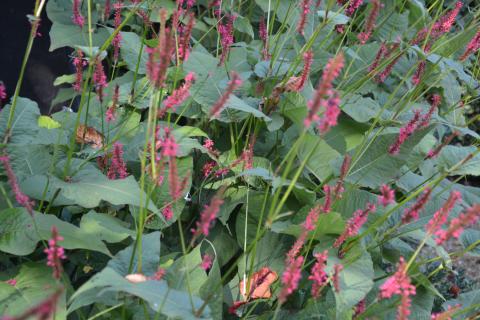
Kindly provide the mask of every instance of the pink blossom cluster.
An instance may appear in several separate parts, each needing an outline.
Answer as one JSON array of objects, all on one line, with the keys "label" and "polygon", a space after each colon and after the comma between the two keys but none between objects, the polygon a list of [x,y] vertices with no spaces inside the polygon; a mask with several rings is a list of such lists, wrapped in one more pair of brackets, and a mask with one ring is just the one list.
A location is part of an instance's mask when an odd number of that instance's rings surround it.
[{"label": "pink blossom cluster", "polygon": [[126,165],[123,159],[123,144],[119,142],[115,142],[113,146],[113,151],[111,157],[111,162],[107,173],[107,177],[112,180],[119,179],[125,179],[128,175]]},{"label": "pink blossom cluster", "polygon": [[286,264],[286,267],[282,275],[281,281],[282,283],[282,289],[280,293],[278,298],[280,303],[284,303],[289,295],[291,295],[298,287],[299,283],[301,279],[301,268],[303,264],[304,258],[303,256],[298,256],[292,260],[289,264]]},{"label": "pink blossom cluster", "polygon": [[440,229],[435,232],[436,239],[435,240],[437,244],[441,244],[449,239],[453,237],[458,239],[463,232],[465,227],[471,226],[477,223],[480,217],[480,205],[477,204],[467,210],[466,213],[462,213],[457,217],[451,220],[450,224],[446,230]]},{"label": "pink blossom cluster", "polygon": [[451,306],[453,305],[448,306],[447,310],[443,312],[439,313],[436,313],[432,314],[431,319],[432,320],[452,320],[452,318],[457,310],[458,312],[462,305],[458,304],[454,306]]},{"label": "pink blossom cluster", "polygon": [[[344,64],[344,58],[342,52],[335,57],[329,60],[324,70],[321,81],[320,81],[314,94],[313,99],[309,101],[307,105],[308,109],[308,114],[304,121],[305,127],[309,127],[313,123],[317,123],[321,133],[325,133],[333,126],[337,124],[337,118],[340,113],[339,105],[340,101],[338,94],[333,88],[333,80],[339,76]],[[325,109],[323,117],[321,119],[318,114],[322,107]]]},{"label": "pink blossom cluster", "polygon": [[363,4],[363,0],[349,0],[349,3],[346,9],[345,10],[346,15],[349,16],[353,16],[353,15],[358,8]]},{"label": "pink blossom cluster", "polygon": [[361,44],[365,44],[367,42],[376,26],[376,21],[379,14],[380,9],[382,6],[380,0],[373,0],[372,3],[372,8],[366,20],[364,27],[364,31],[363,31],[358,35],[358,39],[359,39]]},{"label": "pink blossom cluster", "polygon": [[314,256],[316,260],[314,265],[311,270],[310,276],[307,278],[313,282],[312,285],[311,293],[314,298],[319,298],[322,288],[326,285],[328,280],[328,276],[324,269],[325,269],[326,264],[328,256],[328,251],[326,250],[322,253],[316,253]]},{"label": "pink blossom cluster", "polygon": [[83,28],[83,27],[85,23],[85,19],[81,13],[81,1],[83,0],[73,0],[72,9],[73,13],[72,18],[73,23]]},{"label": "pink blossom cluster", "polygon": [[460,60],[463,61],[467,59],[470,55],[476,52],[480,49],[480,27],[477,32],[467,45],[467,46],[464,53],[461,55]]},{"label": "pink blossom cluster", "polygon": [[200,220],[196,222],[196,229],[191,230],[193,234],[194,239],[200,235],[208,236],[212,224],[216,218],[221,206],[225,202],[218,193],[211,200],[209,205],[206,205],[200,215]]},{"label": "pink blossom cluster", "polygon": [[105,21],[109,19],[111,12],[112,8],[111,7],[111,0],[105,0],[105,2],[103,18]]},{"label": "pink blossom cluster", "polygon": [[337,248],[341,246],[347,239],[358,234],[358,232],[363,225],[368,220],[368,215],[376,211],[375,205],[368,203],[365,210],[360,209],[356,211],[352,217],[347,222],[345,229],[341,235],[337,239],[334,243],[333,247]]},{"label": "pink blossom cluster", "polygon": [[213,260],[212,256],[208,255],[210,254],[205,254],[202,259],[202,261],[200,265],[201,269],[205,270],[205,271],[209,270],[212,266]]},{"label": "pink blossom cluster", "polygon": [[423,209],[427,203],[430,198],[431,192],[432,194],[432,189],[430,188],[425,188],[424,192],[422,194],[412,206],[404,210],[404,213],[402,217],[402,223],[408,223],[414,220],[414,221],[418,220],[419,216],[419,214]]},{"label": "pink blossom cluster", "polygon": [[4,316],[0,318],[2,320],[25,320],[30,319],[47,320],[53,318],[57,309],[57,304],[59,300],[62,293],[61,289],[56,290],[51,296],[44,301],[37,305],[30,308],[23,313],[17,316]]},{"label": "pink blossom cluster", "polygon": [[7,93],[6,88],[3,82],[0,81],[0,105],[1,103],[1,102],[7,98]]},{"label": "pink blossom cluster", "polygon": [[216,102],[211,108],[209,114],[211,118],[216,118],[219,116],[230,96],[233,92],[241,86],[242,82],[241,78],[240,77],[236,72],[232,71],[230,74],[231,79],[230,80],[224,92]]},{"label": "pink blossom cluster", "polygon": [[47,265],[53,268],[53,277],[56,279],[60,279],[63,270],[62,266],[61,261],[66,259],[66,254],[65,256],[64,248],[58,245],[58,242],[63,240],[63,237],[60,236],[56,227],[54,225],[51,230],[52,235],[48,242],[48,247],[44,251],[47,255]]},{"label": "pink blossom cluster", "polygon": [[441,103],[441,96],[437,94],[435,94],[429,99],[431,100],[429,109],[425,115],[423,115],[420,123],[419,126],[421,128],[427,127],[429,123],[434,112],[437,110]]},{"label": "pink blossom cluster", "polygon": [[9,156],[5,155],[0,156],[0,161],[2,164],[7,175],[9,184],[15,196],[17,203],[24,207],[32,216],[33,214],[33,210],[34,202],[26,195],[22,192],[20,188],[15,174],[11,166]]},{"label": "pink blossom cluster", "polygon": [[395,195],[394,190],[389,187],[388,185],[384,184],[380,187],[381,195],[378,196],[378,201],[383,207],[387,207],[390,204],[395,202]]},{"label": "pink blossom cluster", "polygon": [[442,235],[442,231],[440,231],[443,224],[447,223],[448,216],[452,209],[453,209],[457,202],[461,201],[461,196],[460,192],[456,191],[452,191],[449,197],[446,201],[444,205],[437,211],[429,222],[426,226],[426,232],[431,235],[436,234]]},{"label": "pink blossom cluster", "polygon": [[162,215],[163,215],[166,221],[168,221],[172,219],[173,217],[173,212],[172,207],[171,205],[167,205],[162,211]]},{"label": "pink blossom cluster", "polygon": [[300,3],[300,8],[301,12],[300,13],[300,17],[297,26],[297,32],[301,34],[302,35],[304,34],[304,30],[307,19],[307,17],[310,12],[311,0],[301,0]]},{"label": "pink blossom cluster", "polygon": [[401,295],[401,301],[397,311],[397,320],[407,320],[411,312],[410,310],[411,302],[411,296],[416,295],[416,290],[415,286],[411,284],[411,281],[407,273],[407,265],[405,262],[403,257],[400,257],[399,263],[396,271],[394,275],[387,279],[380,287],[380,299],[386,299],[390,298],[394,295]]}]

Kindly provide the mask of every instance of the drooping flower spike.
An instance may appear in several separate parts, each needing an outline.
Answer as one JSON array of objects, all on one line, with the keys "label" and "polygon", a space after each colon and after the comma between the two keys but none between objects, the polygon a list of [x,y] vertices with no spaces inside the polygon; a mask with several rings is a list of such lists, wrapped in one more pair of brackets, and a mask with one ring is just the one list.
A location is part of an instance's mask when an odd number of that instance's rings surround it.
[{"label": "drooping flower spike", "polygon": [[420,110],[416,110],[415,109],[413,118],[403,127],[401,128],[398,136],[395,142],[389,147],[388,152],[393,155],[398,154],[400,150],[400,148],[403,144],[417,129],[421,120],[421,112]]},{"label": "drooping flower spike", "polygon": [[435,148],[429,151],[427,155],[427,158],[430,159],[435,158],[441,151],[445,146],[450,144],[454,138],[455,138],[460,135],[460,132],[456,131],[453,132],[453,133],[446,137],[442,143]]},{"label": "drooping flower spike", "polygon": [[83,27],[85,23],[85,19],[81,13],[81,4],[82,0],[73,0],[72,9],[73,13],[72,18],[73,23],[77,25],[82,28],[84,28]]},{"label": "drooping flower spike", "polygon": [[328,276],[326,272],[325,273],[325,268],[328,256],[328,251],[326,250],[322,253],[316,253],[314,256],[316,261],[313,267],[312,267],[310,275],[308,279],[312,281],[312,286],[311,293],[314,298],[319,298],[322,288],[326,285],[328,280]]},{"label": "drooping flower spike", "polygon": [[200,235],[208,236],[213,223],[216,218],[221,206],[225,202],[222,198],[224,188],[221,188],[217,193],[211,200],[209,204],[205,206],[203,210],[200,215],[200,220],[196,222],[196,228],[191,230],[193,234],[192,244],[196,239]]},{"label": "drooping flower spike", "polygon": [[447,230],[440,229],[435,232],[435,240],[437,244],[441,244],[453,237],[454,238],[458,239],[463,232],[466,227],[472,226],[476,224],[480,218],[480,205],[477,204],[467,210],[466,213],[462,213],[457,217],[451,220],[450,224]]},{"label": "drooping flower spike", "polygon": [[[115,36],[112,41],[112,44],[114,49],[114,53],[113,58],[115,63],[119,62],[118,61],[120,50],[122,40],[122,36],[120,32],[118,32]],[[117,1],[114,5],[115,12],[114,17],[114,25],[115,29],[119,28],[122,22],[122,18],[121,13],[123,5],[121,1]]]},{"label": "drooping flower spike", "polygon": [[387,207],[390,204],[395,202],[395,197],[394,190],[392,190],[389,186],[384,184],[380,187],[381,195],[377,197],[379,202],[383,207]]},{"label": "drooping flower spike", "polygon": [[467,45],[467,46],[464,53],[463,53],[459,59],[462,61],[464,61],[472,54],[476,53],[480,48],[480,27],[475,35]]},{"label": "drooping flower spike", "polygon": [[402,223],[408,223],[414,220],[414,221],[418,220],[419,216],[419,214],[423,209],[427,203],[430,198],[431,192],[432,194],[432,189],[430,188],[426,188],[422,194],[418,197],[416,202],[410,207],[406,209],[405,209],[404,213],[402,217]]},{"label": "drooping flower spike", "polygon": [[448,216],[455,206],[457,202],[461,201],[461,194],[457,191],[452,191],[449,197],[441,208],[436,212],[432,218],[425,227],[427,234],[433,235],[440,231],[443,224],[447,223]]},{"label": "drooping flower spike", "polygon": [[16,201],[28,211],[30,215],[33,215],[33,210],[34,202],[26,195],[22,192],[18,183],[16,176],[10,163],[10,159],[8,155],[0,155],[0,161],[2,164],[7,175],[8,181],[13,193],[14,193]]},{"label": "drooping flower spike", "polygon": [[304,30],[308,15],[310,12],[311,0],[301,0],[300,7],[301,12],[300,13],[300,17],[297,26],[297,32],[302,35],[304,34]]},{"label": "drooping flower spike", "polygon": [[123,144],[119,142],[115,142],[113,146],[113,150],[109,169],[107,173],[107,177],[112,180],[118,179],[122,179],[126,178],[128,174],[127,171],[126,165],[123,158]]}]

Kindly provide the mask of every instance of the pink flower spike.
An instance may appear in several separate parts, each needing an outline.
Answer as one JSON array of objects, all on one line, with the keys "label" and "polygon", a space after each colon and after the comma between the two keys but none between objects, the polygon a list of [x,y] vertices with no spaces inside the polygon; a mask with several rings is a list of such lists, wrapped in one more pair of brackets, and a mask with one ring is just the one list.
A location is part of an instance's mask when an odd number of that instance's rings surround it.
[{"label": "pink flower spike", "polygon": [[459,238],[463,232],[465,227],[473,226],[477,223],[480,217],[480,205],[477,204],[467,210],[466,213],[462,213],[456,218],[452,219],[449,226],[447,230],[438,229],[435,233],[437,237],[435,240],[437,244],[441,244],[446,241],[452,237]]},{"label": "pink flower spike", "polygon": [[[121,45],[122,37],[122,36],[120,32],[118,32],[115,36],[112,41],[113,49],[114,47],[114,52],[113,59],[116,64],[117,64]],[[121,12],[122,8],[122,2],[119,1],[114,4],[115,13],[114,18],[114,27],[116,28],[120,27],[120,26],[122,22]]]},{"label": "pink flower spike", "polygon": [[163,215],[166,221],[168,221],[172,219],[173,217],[173,212],[172,207],[171,205],[167,205],[162,211],[162,215]]},{"label": "pink flower spike", "polygon": [[310,11],[311,1],[312,0],[301,0],[300,8],[301,12],[300,14],[300,18],[297,25],[297,32],[301,34],[302,35],[304,34],[304,30],[307,19],[307,17]]},{"label": "pink flower spike", "polygon": [[312,286],[311,293],[314,298],[319,298],[322,288],[327,284],[328,276],[324,269],[325,269],[326,264],[328,256],[328,252],[326,249],[322,254],[318,253],[314,255],[316,261],[314,265],[311,270],[311,275],[307,278],[312,281]]},{"label": "pink flower spike", "polygon": [[323,188],[324,193],[325,193],[324,202],[323,209],[322,207],[323,212],[327,213],[331,211],[332,199],[332,188],[328,185],[324,185]]},{"label": "pink flower spike", "polygon": [[282,275],[281,281],[283,286],[278,298],[281,305],[285,302],[289,295],[290,295],[298,288],[299,282],[301,279],[301,269],[304,260],[303,256],[300,256],[286,263],[285,269]]},{"label": "pink flower spike", "polygon": [[303,69],[300,77],[300,81],[298,83],[296,88],[295,89],[296,92],[303,90],[303,89],[308,78],[313,60],[313,51],[311,50],[307,50],[303,55],[304,68]]},{"label": "pink flower spike", "polygon": [[116,120],[116,108],[118,107],[119,95],[119,88],[118,83],[115,87],[114,93],[112,98],[112,102],[111,106],[107,109],[106,114],[106,122],[111,122]]},{"label": "pink flower spike", "polygon": [[204,209],[200,215],[200,221],[196,221],[196,229],[193,229],[194,238],[200,235],[209,236],[209,231],[213,222],[214,222],[222,204],[225,202],[218,193],[211,199],[210,204],[205,206]]},{"label": "pink flower spike", "polygon": [[103,65],[100,59],[98,57],[96,60],[94,73],[93,78],[93,83],[94,83],[97,94],[100,101],[103,102],[103,89],[107,87],[107,85],[108,87],[106,74],[105,74]]},{"label": "pink flower spike", "polygon": [[17,280],[13,278],[11,279],[10,279],[6,281],[5,282],[10,285],[12,286],[16,286],[17,282]]},{"label": "pink flower spike", "polygon": [[358,8],[363,4],[363,0],[350,0],[349,3],[348,7],[345,10],[346,15],[349,16],[353,16],[353,15]]},{"label": "pink flower spike", "polygon": [[158,45],[154,48],[147,48],[147,52],[149,56],[146,66],[147,75],[153,86],[157,89],[164,87],[165,83],[167,70],[175,50],[175,39],[171,30],[165,27],[167,16],[167,11],[163,7],[160,11],[161,28],[158,39]]},{"label": "pink flower spike", "polygon": [[445,139],[440,145],[433,149],[428,152],[427,157],[429,159],[435,158],[447,144],[448,146],[452,140],[460,134],[458,131],[454,131],[453,133],[446,138]]},{"label": "pink flower spike", "polygon": [[438,108],[441,102],[441,96],[437,94],[434,94],[431,98],[430,108],[429,109],[426,114],[422,116],[419,126],[421,128],[427,127],[433,114]]},{"label": "pink flower spike", "polygon": [[195,22],[194,13],[192,12],[189,16],[189,20],[186,26],[181,28],[179,28],[180,38],[178,48],[178,56],[179,60],[184,62],[188,59],[190,51],[190,40],[192,31],[195,24]]},{"label": "pink flower spike", "polygon": [[416,290],[415,286],[411,284],[411,281],[407,273],[407,265],[405,262],[403,257],[400,257],[400,260],[397,269],[396,273],[385,281],[380,287],[380,298],[383,299],[390,298],[394,295],[401,295],[401,302],[398,308],[397,313],[397,320],[407,320],[411,312],[410,310],[411,302],[411,296],[416,295]]},{"label": "pink flower spike", "polygon": [[112,180],[119,179],[125,179],[128,175],[126,165],[123,159],[123,144],[119,142],[115,142],[113,146],[113,150],[112,155],[110,166],[107,173],[107,177]]},{"label": "pink flower spike", "polygon": [[213,258],[208,254],[205,254],[202,259],[201,265],[200,266],[202,270],[208,271],[211,267],[213,262]]},{"label": "pink flower spike", "polygon": [[449,214],[454,207],[458,201],[461,201],[461,196],[460,192],[456,191],[452,191],[449,197],[443,206],[435,213],[433,217],[428,223],[426,227],[426,232],[431,235],[435,234],[442,226],[442,225],[446,223]]},{"label": "pink flower spike", "polygon": [[268,52],[268,31],[264,20],[263,17],[260,21],[259,26],[259,37],[262,41],[263,45],[262,56],[264,60],[268,60],[270,57],[269,53]]},{"label": "pink flower spike", "polygon": [[320,213],[321,206],[314,206],[309,212],[303,224],[303,229],[307,232],[315,230]]},{"label": "pink flower spike", "polygon": [[61,260],[65,260],[66,256],[63,247],[58,246],[58,242],[63,240],[63,237],[60,236],[56,227],[54,225],[51,230],[52,236],[48,243],[49,247],[44,250],[47,255],[47,265],[53,268],[53,277],[56,279],[60,279],[63,270]]},{"label": "pink flower spike", "polygon": [[111,12],[111,0],[106,0],[105,2],[105,6],[104,11],[103,20],[106,21],[109,19]]},{"label": "pink flower spike", "polygon": [[29,197],[22,192],[18,184],[18,182],[12,167],[11,166],[9,157],[6,155],[2,155],[4,156],[0,156],[0,161],[3,165],[5,172],[6,172],[9,184],[15,196],[17,203],[24,207],[29,213],[29,214],[33,216],[33,207],[35,203],[31,201]]},{"label": "pink flower spike", "polygon": [[425,71],[426,65],[426,61],[424,60],[422,61],[421,61],[416,69],[415,73],[412,78],[412,84],[414,84],[416,86],[420,83],[423,75]]},{"label": "pink flower spike", "polygon": [[183,85],[173,91],[170,96],[165,99],[163,103],[164,107],[159,114],[160,118],[168,110],[175,110],[175,108],[185,102],[190,95],[190,89],[195,79],[195,75],[192,71],[185,77],[185,81]]},{"label": "pink flower spike", "polygon": [[385,185],[382,185],[380,189],[381,193],[382,194],[378,196],[378,200],[380,204],[384,207],[386,207],[390,204],[395,202],[395,197],[394,190],[392,190],[389,186],[384,184]]},{"label": "pink flower spike", "polygon": [[148,278],[148,279],[152,280],[161,281],[166,274],[167,271],[163,268],[158,268],[154,275]]},{"label": "pink flower spike", "polygon": [[227,88],[224,91],[224,92],[221,96],[211,108],[210,111],[209,116],[212,118],[217,118],[220,114],[228,99],[233,92],[241,86],[242,82],[239,75],[236,72],[232,71],[230,75],[231,79],[228,84]]},{"label": "pink flower spike", "polygon": [[334,271],[332,277],[332,281],[334,288],[337,293],[340,292],[340,279],[339,275],[340,273],[343,269],[344,268],[343,265],[339,264],[335,264],[333,270],[334,268]]},{"label": "pink flower spike", "polygon": [[362,300],[356,305],[355,310],[354,319],[365,312],[366,308],[366,298],[365,298]]},{"label": "pink flower spike", "polygon": [[389,147],[388,152],[393,155],[399,154],[400,148],[407,139],[417,130],[421,117],[420,110],[415,110],[414,112],[414,116],[405,126],[401,128],[398,136],[395,142]]},{"label": "pink flower spike", "polygon": [[1,103],[1,102],[7,98],[7,93],[6,88],[3,82],[0,81],[0,105]]},{"label": "pink flower spike", "polygon": [[431,188],[426,188],[422,194],[417,200],[414,205],[409,208],[405,209],[404,213],[402,217],[402,223],[408,223],[412,221],[413,220],[418,220],[420,211],[424,208],[430,198],[430,197],[432,190]]},{"label": "pink flower spike", "polygon": [[339,236],[333,245],[334,248],[338,248],[349,238],[358,234],[358,232],[363,225],[367,220],[369,214],[376,211],[375,205],[368,203],[366,209],[362,210],[360,209],[356,211],[352,217],[348,220],[343,233]]},{"label": "pink flower spike", "polygon": [[364,27],[364,31],[362,32],[358,35],[358,39],[359,39],[361,44],[365,44],[367,42],[376,26],[376,20],[378,16],[380,9],[382,5],[379,0],[373,0],[372,3],[372,8],[369,15],[366,19],[365,25]]},{"label": "pink flower spike", "polygon": [[214,161],[210,161],[206,163],[205,163],[202,169],[203,177],[206,178],[212,173],[214,168],[215,168],[216,164],[216,162]]},{"label": "pink flower spike", "polygon": [[87,64],[88,63],[84,60],[84,56],[82,51],[78,49],[76,57],[73,59],[73,63],[75,67],[76,71],[75,82],[73,86],[74,90],[78,92],[81,92],[82,88],[83,76],[83,69]]},{"label": "pink flower spike", "polygon": [[459,59],[462,61],[465,61],[470,55],[475,53],[476,52],[480,49],[480,27],[475,35],[467,45],[467,46],[464,53],[463,53]]},{"label": "pink flower spike", "polygon": [[83,28],[84,24],[85,24],[85,20],[81,13],[81,0],[73,0],[72,10],[73,12],[72,19],[73,23]]},{"label": "pink flower spike", "polygon": [[[323,133],[327,131],[331,125],[336,124],[336,118],[339,114],[338,105],[339,100],[332,84],[333,80],[339,76],[344,64],[344,58],[342,52],[335,57],[329,60],[329,61],[325,67],[322,77],[313,96],[313,99],[309,101],[307,105],[308,111],[307,117],[304,120],[304,125],[309,128],[312,123],[320,122],[320,129]],[[326,109],[324,117],[321,121],[318,114],[322,107]]]},{"label": "pink flower spike", "polygon": [[222,53],[221,53],[219,65],[223,64],[230,51],[230,48],[234,42],[234,30],[233,26],[236,19],[236,15],[230,15],[226,14],[218,24],[217,26],[220,37],[220,40],[222,48]]}]

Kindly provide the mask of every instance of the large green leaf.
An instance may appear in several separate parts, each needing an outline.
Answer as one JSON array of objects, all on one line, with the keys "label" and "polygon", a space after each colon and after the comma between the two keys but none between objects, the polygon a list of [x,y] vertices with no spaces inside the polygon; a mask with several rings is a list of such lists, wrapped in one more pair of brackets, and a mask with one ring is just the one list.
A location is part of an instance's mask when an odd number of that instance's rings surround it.
[{"label": "large green leaf", "polygon": [[[18,316],[24,312],[48,299],[58,289],[55,285],[55,281],[52,277],[52,270],[44,264],[34,263],[26,263],[21,266],[18,274],[13,279],[17,281],[14,287],[0,280],[0,314],[5,317],[10,316]],[[65,298],[65,293],[62,293],[58,301],[55,313],[55,319],[61,320],[66,319]]]},{"label": "large green leaf", "polygon": [[[137,67],[138,58],[140,54],[140,57],[139,66],[138,70],[138,74],[146,74],[146,64],[148,60],[148,56],[144,47],[141,56],[140,53],[141,45],[141,40],[139,36],[135,33],[131,32],[121,32],[122,41],[121,42],[121,47],[120,47],[122,58],[127,65],[128,69],[135,72]],[[110,31],[113,32],[112,28]]]},{"label": "large green leaf", "polygon": [[300,160],[303,161],[308,158],[306,165],[307,169],[311,171],[321,182],[332,173],[332,169],[330,165],[330,161],[331,161],[339,156],[339,153],[328,145],[323,139],[315,135],[307,134],[304,138],[300,146],[299,146],[297,154]]},{"label": "large green leaf", "polygon": [[82,216],[80,224],[80,229],[87,233],[91,234],[96,237],[102,240],[110,243],[114,243],[119,242],[129,237],[135,238],[135,231],[127,228],[127,224],[120,220],[114,217],[107,214],[97,213],[93,210]]},{"label": "large green leaf", "polygon": [[[124,179],[110,180],[99,171],[91,166],[87,166],[68,182],[62,180],[52,175],[34,175],[24,180],[21,184],[22,189],[26,194],[35,199],[43,199],[45,190],[45,200],[51,201],[58,189],[60,190],[57,196],[53,202],[54,206],[69,205],[79,205],[86,208],[93,208],[98,206],[102,200],[110,203],[114,205],[133,205],[139,207],[143,206],[145,202],[146,196],[141,190],[137,182],[133,176],[129,176]],[[156,206],[149,200],[148,210],[159,215],[160,213]]]},{"label": "large green leaf", "polygon": [[76,227],[75,225],[65,222],[50,214],[43,214],[34,212],[34,221],[25,208],[15,208],[11,209],[6,209],[0,212],[0,251],[18,255],[27,255],[33,252],[40,240],[47,240],[51,238],[51,230],[52,226],[56,226],[60,235],[64,238],[60,245],[66,249],[84,249],[96,251],[109,255],[110,254],[107,248],[100,238],[84,229]]}]

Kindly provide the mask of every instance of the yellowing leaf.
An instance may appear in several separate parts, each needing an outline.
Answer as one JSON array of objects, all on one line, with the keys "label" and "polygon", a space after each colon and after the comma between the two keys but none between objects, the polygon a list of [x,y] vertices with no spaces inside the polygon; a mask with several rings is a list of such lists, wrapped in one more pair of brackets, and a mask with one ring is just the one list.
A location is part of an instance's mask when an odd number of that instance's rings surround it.
[{"label": "yellowing leaf", "polygon": [[38,126],[41,127],[49,129],[53,129],[61,127],[60,123],[53,119],[48,116],[39,116],[38,121]]}]

